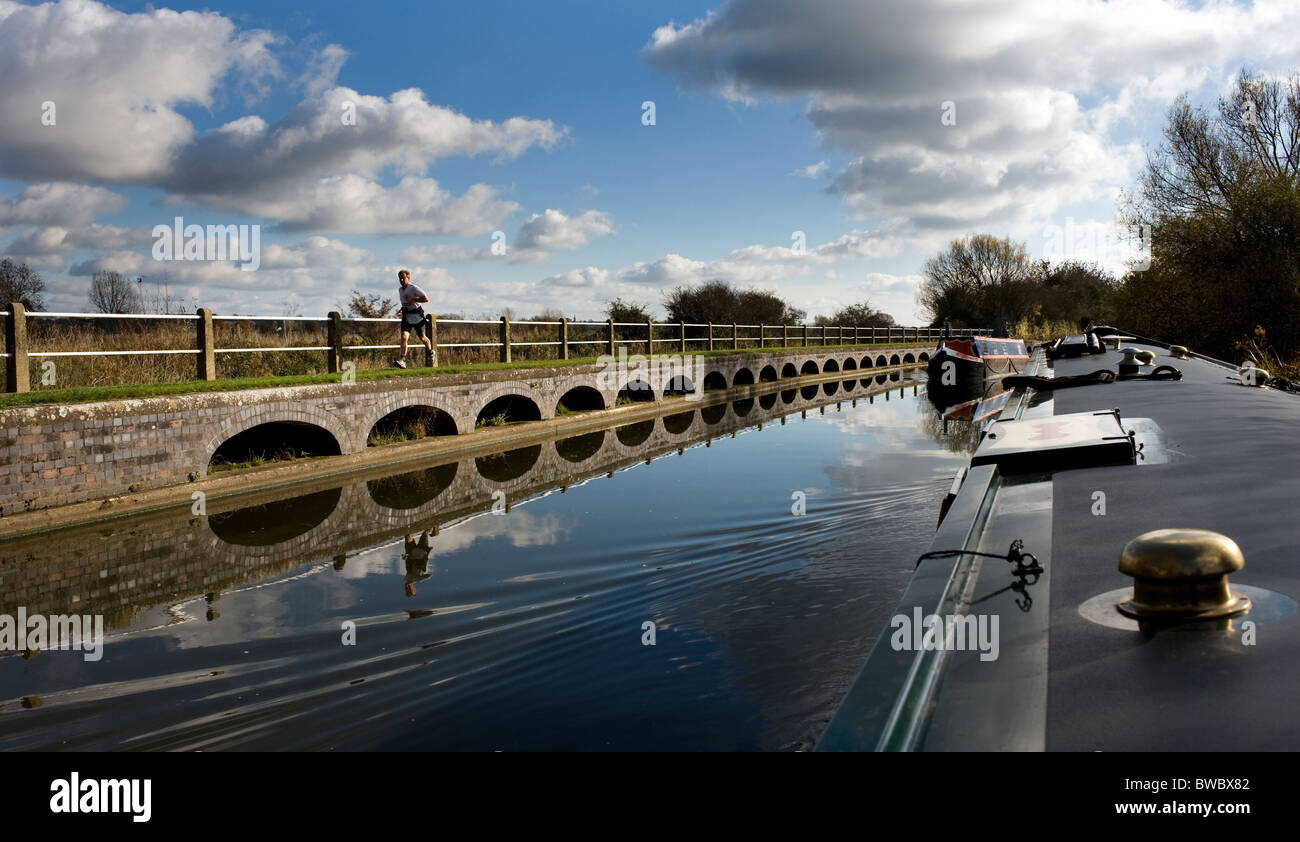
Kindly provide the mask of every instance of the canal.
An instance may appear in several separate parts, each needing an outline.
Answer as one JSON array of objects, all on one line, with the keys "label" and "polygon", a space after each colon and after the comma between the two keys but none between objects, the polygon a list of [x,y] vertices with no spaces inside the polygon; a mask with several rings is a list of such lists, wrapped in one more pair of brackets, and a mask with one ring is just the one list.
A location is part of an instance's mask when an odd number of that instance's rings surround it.
[{"label": "canal", "polygon": [[702,407],[681,399],[660,418],[512,451],[343,483],[287,498],[55,533],[0,548],[0,613],[101,614],[106,628],[101,660],[75,650],[0,654],[0,749],[297,750],[804,750],[812,747],[861,664],[934,532],[938,507],[957,468],[968,460],[961,433],[945,433],[922,385],[905,376],[770,391],[755,399]]}]

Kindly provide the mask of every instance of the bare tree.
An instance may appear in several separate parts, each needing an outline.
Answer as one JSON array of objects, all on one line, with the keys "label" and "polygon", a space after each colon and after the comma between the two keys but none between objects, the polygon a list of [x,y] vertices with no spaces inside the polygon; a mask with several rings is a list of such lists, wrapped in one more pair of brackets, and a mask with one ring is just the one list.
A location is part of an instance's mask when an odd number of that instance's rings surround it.
[{"label": "bare tree", "polygon": [[392,299],[376,295],[366,295],[357,290],[353,290],[345,310],[347,316],[353,318],[396,318],[397,305]]},{"label": "bare tree", "polygon": [[960,325],[987,327],[1003,319],[1016,320],[1026,307],[1028,287],[1033,280],[1034,268],[1023,244],[985,234],[980,234],[953,241],[945,251],[926,261],[923,270],[924,279],[918,292],[918,302],[936,325],[947,318]]},{"label": "bare tree", "polygon": [[0,309],[4,309],[14,302],[21,303],[27,310],[38,311],[44,307],[42,296],[45,286],[43,280],[25,264],[15,264],[10,258],[4,258],[0,263]]},{"label": "bare tree", "polygon": [[137,284],[119,272],[105,270],[96,272],[93,276],[88,296],[90,306],[100,313],[139,313],[144,310],[140,290]]}]

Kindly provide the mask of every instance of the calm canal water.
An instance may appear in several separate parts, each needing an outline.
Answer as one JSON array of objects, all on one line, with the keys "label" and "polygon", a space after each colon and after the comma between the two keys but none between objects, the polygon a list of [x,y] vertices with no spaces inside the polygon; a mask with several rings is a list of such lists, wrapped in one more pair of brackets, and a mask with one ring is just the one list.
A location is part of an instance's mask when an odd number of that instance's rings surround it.
[{"label": "calm canal water", "polygon": [[103,613],[107,627],[102,661],[88,662],[79,650],[0,656],[0,749],[144,749],[795,750],[811,748],[856,673],[934,532],[938,506],[964,456],[958,435],[946,441],[922,385],[849,381],[700,409],[695,403],[660,418],[487,457],[367,479],[238,510],[66,532],[0,549],[0,613]]}]

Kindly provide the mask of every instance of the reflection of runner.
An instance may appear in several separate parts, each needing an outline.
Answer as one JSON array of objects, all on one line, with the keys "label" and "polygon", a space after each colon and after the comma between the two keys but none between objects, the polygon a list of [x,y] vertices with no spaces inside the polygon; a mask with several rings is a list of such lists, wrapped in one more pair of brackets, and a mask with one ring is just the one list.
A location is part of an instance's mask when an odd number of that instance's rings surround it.
[{"label": "reflection of runner", "polygon": [[418,542],[412,538],[411,533],[405,536],[404,552],[402,556],[406,563],[405,590],[405,596],[410,597],[416,596],[416,583],[430,578],[432,574],[427,571],[428,559],[431,552],[429,541],[432,530],[425,530],[420,536]]}]

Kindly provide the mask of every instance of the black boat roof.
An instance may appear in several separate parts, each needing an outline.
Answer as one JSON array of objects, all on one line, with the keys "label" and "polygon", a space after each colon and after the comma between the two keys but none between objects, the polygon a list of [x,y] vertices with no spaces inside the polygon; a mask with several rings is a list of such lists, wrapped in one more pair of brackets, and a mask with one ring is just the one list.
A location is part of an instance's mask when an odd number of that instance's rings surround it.
[{"label": "black boat roof", "polygon": [[[1300,620],[1293,611],[1300,586],[1300,539],[1290,518],[1300,502],[1300,395],[1242,385],[1233,366],[1204,358],[1173,359],[1164,345],[1136,338],[1124,344],[1154,350],[1157,364],[1173,365],[1182,372],[1182,380],[1131,380],[1023,393],[1001,417],[1028,420],[1119,409],[1121,424],[1142,447],[1134,464],[1106,464],[1099,450],[1081,455],[1081,467],[1033,472],[1033,463],[1047,469],[1048,451],[1031,453],[1030,471],[1004,475],[994,464],[972,466],[930,548],[1003,553],[1017,537],[1046,567],[1040,576],[1016,577],[1007,561],[965,555],[922,560],[895,616],[913,613],[996,615],[1000,640],[997,659],[981,659],[982,651],[897,651],[886,626],[818,747],[822,749],[1017,750],[1263,750],[1300,748],[1294,700],[1300,696]],[[1116,592],[1131,592],[1134,580],[1117,569],[1124,545],[1142,533],[1163,528],[1211,529],[1238,542],[1246,567],[1230,576],[1231,587],[1254,598],[1249,613],[1231,619],[1152,627],[1118,613]],[[1111,352],[1052,362],[1056,378],[1115,369],[1123,355]]]}]

